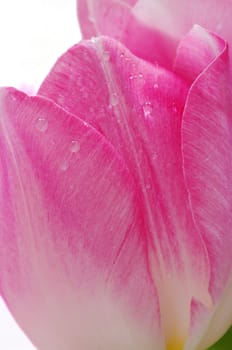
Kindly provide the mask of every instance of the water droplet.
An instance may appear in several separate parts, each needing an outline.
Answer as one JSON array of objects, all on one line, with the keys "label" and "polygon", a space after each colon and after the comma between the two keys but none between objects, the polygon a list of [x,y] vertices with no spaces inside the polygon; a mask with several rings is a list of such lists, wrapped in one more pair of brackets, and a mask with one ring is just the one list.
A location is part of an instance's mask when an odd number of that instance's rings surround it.
[{"label": "water droplet", "polygon": [[103,59],[106,63],[107,62],[110,60],[110,52],[106,51],[103,53]]},{"label": "water droplet", "polygon": [[153,89],[158,89],[159,86],[158,83],[154,83],[153,87],[155,88]]},{"label": "water droplet", "polygon": [[110,105],[112,106],[116,106],[118,103],[118,97],[117,93],[112,93],[110,96]]},{"label": "water droplet", "polygon": [[70,147],[70,151],[71,153],[75,153],[79,152],[80,148],[80,145],[78,141],[72,141]]},{"label": "water droplet", "polygon": [[146,102],[143,106],[143,109],[144,115],[146,118],[150,117],[153,111],[153,108],[151,103],[150,102]]},{"label": "water droplet", "polygon": [[140,78],[140,79],[143,78],[143,74],[141,73],[137,74],[135,74],[130,76],[129,79],[132,80]]},{"label": "water droplet", "polygon": [[97,41],[97,37],[91,37],[91,39],[90,39],[93,44],[95,44]]},{"label": "water droplet", "polygon": [[122,52],[120,55],[121,58],[124,58],[125,56],[124,52],[123,54]]},{"label": "water droplet", "polygon": [[39,130],[41,132],[45,132],[47,130],[48,126],[48,122],[45,118],[39,117],[41,118],[38,118],[36,122],[36,126],[37,130]]},{"label": "water droplet", "polygon": [[69,169],[69,164],[67,160],[63,160],[60,164],[60,168],[62,172],[63,170],[63,172],[67,171],[68,167]]},{"label": "water droplet", "polygon": [[175,102],[172,103],[172,108],[175,114],[177,112],[177,108]]}]

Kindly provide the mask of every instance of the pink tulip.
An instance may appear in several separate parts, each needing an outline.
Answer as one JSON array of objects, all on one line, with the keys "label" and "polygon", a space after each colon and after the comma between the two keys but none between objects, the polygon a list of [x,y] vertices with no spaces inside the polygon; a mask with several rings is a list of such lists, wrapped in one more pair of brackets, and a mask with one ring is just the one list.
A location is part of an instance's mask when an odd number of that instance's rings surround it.
[{"label": "pink tulip", "polygon": [[217,34],[232,45],[231,15],[232,13],[232,0],[142,0],[77,0],[79,17],[80,22],[83,35],[86,38],[93,36],[102,34],[111,36],[122,42],[133,52],[138,56],[152,62],[158,61],[164,66],[171,68],[180,39],[189,32],[194,24],[198,24]]},{"label": "pink tulip", "polygon": [[189,350],[204,349],[218,339],[232,324],[231,280],[232,262],[232,215],[232,181],[231,86],[227,43],[223,39],[196,25],[180,42],[171,71],[138,58],[119,42],[105,37],[84,41],[72,48],[59,59],[35,96],[30,97],[12,88],[2,88],[0,94],[0,245],[0,292],[18,323],[39,350]]}]

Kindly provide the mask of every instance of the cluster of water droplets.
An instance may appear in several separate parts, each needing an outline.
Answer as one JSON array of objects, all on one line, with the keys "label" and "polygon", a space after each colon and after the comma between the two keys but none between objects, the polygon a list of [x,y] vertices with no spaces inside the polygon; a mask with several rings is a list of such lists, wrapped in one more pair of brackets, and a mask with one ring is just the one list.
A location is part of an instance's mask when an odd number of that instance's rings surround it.
[{"label": "cluster of water droplets", "polygon": [[[145,74],[138,70],[136,64],[132,62],[132,59],[124,52],[120,52],[119,56],[125,63],[131,61],[131,73],[129,76],[129,81],[140,84],[146,84],[146,78]],[[143,115],[145,119],[151,119],[154,115],[154,105],[151,99],[147,98],[144,102],[141,102],[141,106]],[[152,87],[155,99],[158,95],[160,87],[159,82],[160,77],[162,73],[158,64],[158,63],[154,65],[153,78],[153,83]],[[118,92],[112,90],[109,95],[109,103],[108,108],[111,110],[116,109],[120,102],[120,98]],[[111,60],[111,56],[109,51],[103,51],[102,57],[103,61],[107,63]],[[173,102],[171,107],[174,113],[177,114],[177,107],[175,102]],[[139,85],[140,87],[143,85]]]},{"label": "cluster of water droplets", "polygon": [[60,168],[63,172],[67,171],[70,165],[71,157],[74,155],[79,153],[80,149],[80,145],[79,141],[75,140],[72,140],[69,146],[69,153],[66,159],[63,160],[60,164]]},{"label": "cluster of water droplets", "polygon": [[43,133],[47,131],[48,127],[48,123],[47,119],[43,118],[44,117],[39,117],[36,121],[36,128],[39,132]]},{"label": "cluster of water droplets", "polygon": [[[72,140],[69,147],[69,155],[67,158],[67,159],[62,160],[60,164],[60,169],[61,171],[65,171],[69,168],[71,156],[78,153],[80,150],[80,145],[79,141],[75,140]],[[43,117],[39,117],[36,121],[35,126],[39,133],[44,133],[47,131],[48,127],[48,123],[47,119]]]},{"label": "cluster of water droplets", "polygon": [[139,74],[134,74],[130,75],[129,79],[132,80],[139,79],[143,79],[144,76],[143,73],[137,73]]},{"label": "cluster of water droplets", "polygon": [[146,101],[143,105],[142,107],[143,109],[143,113],[145,118],[148,118],[152,116],[153,110],[153,106],[151,102],[150,101]]}]

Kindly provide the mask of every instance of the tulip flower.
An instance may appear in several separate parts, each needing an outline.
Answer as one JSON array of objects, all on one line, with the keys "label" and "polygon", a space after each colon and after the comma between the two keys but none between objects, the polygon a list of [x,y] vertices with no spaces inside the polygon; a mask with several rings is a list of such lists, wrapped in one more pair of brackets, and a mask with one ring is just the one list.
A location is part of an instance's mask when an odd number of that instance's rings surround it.
[{"label": "tulip flower", "polygon": [[231,44],[232,40],[231,22],[232,4],[230,0],[197,0],[191,1],[173,0],[77,0],[79,17],[83,36],[87,38],[98,35],[107,35],[113,37],[122,42],[133,52],[138,56],[154,63],[157,61],[171,69],[175,53],[180,41],[191,29],[193,25],[198,24],[204,27],[218,35]]},{"label": "tulip flower", "polygon": [[232,263],[232,237],[231,233],[232,187],[231,83],[228,46],[225,40],[196,24],[180,41],[171,69],[138,57],[119,41],[105,36],[82,41],[60,57],[42,84],[36,96],[29,96],[13,88],[1,88],[0,93],[0,280],[0,293],[20,326],[39,350],[109,350],[204,350],[222,336],[232,323],[231,281]]}]

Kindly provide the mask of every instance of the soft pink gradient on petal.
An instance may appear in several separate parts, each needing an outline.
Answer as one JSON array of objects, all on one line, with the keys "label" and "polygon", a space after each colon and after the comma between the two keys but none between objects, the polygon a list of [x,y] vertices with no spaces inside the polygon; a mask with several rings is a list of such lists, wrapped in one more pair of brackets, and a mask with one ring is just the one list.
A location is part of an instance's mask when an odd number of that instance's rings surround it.
[{"label": "soft pink gradient on petal", "polygon": [[174,0],[139,0],[135,1],[107,0],[77,0],[78,8],[79,20],[84,38],[101,34],[110,36],[119,40],[123,43],[133,52],[140,57],[152,62],[158,61],[162,65],[170,68],[173,62],[175,55],[175,51],[179,42],[192,27],[193,25],[198,24],[219,35],[232,45],[231,17],[232,9],[232,2],[229,0],[198,0],[194,1]]},{"label": "soft pink gradient on petal", "polygon": [[40,349],[50,349],[74,350],[78,348],[90,350],[96,347],[106,350],[111,349],[162,349],[159,325],[159,314],[155,289],[148,270],[147,259],[146,238],[140,211],[139,199],[136,193],[136,186],[123,161],[104,137],[85,122],[59,108],[50,101],[37,97],[30,97],[13,89],[2,89],[0,99],[1,107],[0,130],[0,162],[1,166],[0,183],[1,243],[4,247],[0,254],[0,291],[15,318],[36,346]]},{"label": "soft pink gradient on petal", "polygon": [[[184,172],[191,205],[191,210],[194,220],[206,243],[211,268],[210,291],[214,304],[211,317],[202,309],[193,321],[198,329],[201,322],[198,317],[201,313],[202,321],[205,317],[205,325],[199,332],[202,337],[202,342],[205,347],[213,344],[231,325],[232,303],[228,296],[232,291],[231,287],[232,269],[232,237],[231,233],[232,221],[232,191],[231,187],[232,179],[232,156],[230,151],[232,147],[232,122],[231,85],[227,44],[221,39],[197,26],[187,35],[180,45],[176,61],[176,71],[187,80],[195,79],[189,91],[183,115],[182,130],[182,145]],[[198,56],[200,65],[197,69],[196,61]],[[207,333],[207,341],[204,337],[203,332]],[[223,321],[222,310],[226,314]],[[193,45],[198,40],[199,46]],[[190,46],[194,49],[189,50]]]},{"label": "soft pink gradient on petal", "polygon": [[109,36],[118,40],[125,44],[134,54],[148,61],[155,62],[157,61],[166,66],[171,67],[172,59],[175,53],[175,49],[177,45],[177,41],[162,34],[158,28],[152,28],[138,18],[134,12],[134,8],[137,2],[136,0],[118,1],[120,0],[77,0],[78,10],[78,17],[84,39],[90,39],[92,36],[105,35]]},{"label": "soft pink gradient on petal", "polygon": [[[170,45],[174,42],[179,42],[191,29],[196,24],[197,24],[218,35],[228,42],[230,47],[232,44],[231,17],[232,9],[232,0],[196,0],[192,1],[178,0],[157,0],[153,1],[149,0],[138,0],[133,9],[133,13],[138,21],[141,20],[143,24],[148,26],[152,30],[159,30],[165,38],[170,37]],[[167,53],[168,51],[168,45],[167,47]]]},{"label": "soft pink gradient on petal", "polygon": [[149,0],[137,0],[133,10],[137,17],[137,18],[150,27],[158,29],[163,33],[178,40],[189,31],[190,31],[193,25],[198,24],[221,36],[230,43],[232,43],[231,22],[231,18],[232,4],[231,0],[197,0],[193,1],[177,0],[157,0],[153,1]]},{"label": "soft pink gradient on petal", "polygon": [[218,58],[225,48],[226,42],[214,34],[207,31],[203,28],[197,25],[195,25],[190,32],[188,32],[179,45],[176,56],[174,64],[174,71],[178,76],[183,78],[187,82],[191,85],[198,77],[214,60]]},{"label": "soft pink gradient on petal", "polygon": [[206,247],[200,233],[193,220],[182,168],[181,137],[182,115],[189,86],[176,76],[157,65],[153,66],[135,57],[121,45],[111,40],[99,38],[74,47],[60,58],[38,92],[51,99],[73,113],[77,113],[103,134],[114,146],[126,161],[137,185],[146,226],[146,233],[149,250],[150,269],[157,287],[161,306],[161,318],[166,339],[186,337],[190,320],[190,305],[193,297],[208,307],[211,302],[208,292],[210,269]]},{"label": "soft pink gradient on petal", "polygon": [[[194,350],[199,343],[208,345],[224,332],[230,321],[228,316],[213,338],[209,328],[215,329],[214,319],[220,314],[220,306],[226,307],[221,298],[225,294],[225,300],[229,300],[231,264],[229,236],[231,205],[230,174],[231,124],[228,116],[231,110],[227,47],[224,41],[197,26],[181,42],[176,56],[173,73],[138,58],[114,40],[99,38],[84,42],[72,48],[60,58],[38,92],[41,97],[30,98],[14,90],[4,90],[2,97],[1,135],[2,197],[9,200],[3,204],[2,215],[7,218],[7,225],[2,224],[2,237],[9,248],[7,254],[1,257],[6,272],[0,282],[2,293],[22,327],[30,334],[33,341],[47,349],[75,349],[77,344],[88,350],[97,345],[102,349],[164,349],[159,334],[160,320],[167,348],[171,350],[171,342],[182,349],[191,326],[185,350]],[[29,326],[34,323],[39,324],[36,333]],[[69,321],[63,321],[64,309]],[[48,314],[47,323],[43,322],[44,314]],[[160,311],[157,305],[157,292],[160,305]],[[11,280],[9,270],[16,278]],[[37,301],[43,299],[43,307]],[[62,338],[56,339],[57,332]],[[203,329],[208,337],[203,337]]]}]

